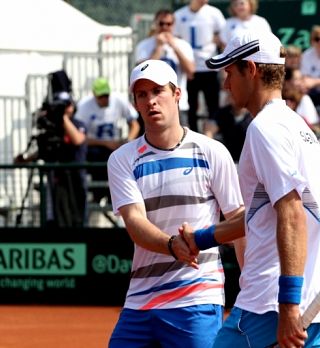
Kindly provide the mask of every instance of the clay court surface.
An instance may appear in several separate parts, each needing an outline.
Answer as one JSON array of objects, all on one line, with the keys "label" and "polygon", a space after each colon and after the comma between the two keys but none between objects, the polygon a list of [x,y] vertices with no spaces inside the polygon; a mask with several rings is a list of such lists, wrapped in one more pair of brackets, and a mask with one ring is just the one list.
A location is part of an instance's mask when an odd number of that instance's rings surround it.
[{"label": "clay court surface", "polygon": [[117,307],[61,306],[52,305],[48,306],[37,306],[27,305],[23,306],[13,305],[0,305],[0,348],[107,348],[108,341],[114,326],[118,318],[121,308]]},{"label": "clay court surface", "polygon": [[0,348],[102,348],[106,348],[111,333],[119,314],[120,307],[91,307],[57,306],[53,305],[47,306],[32,306],[0,305]]}]

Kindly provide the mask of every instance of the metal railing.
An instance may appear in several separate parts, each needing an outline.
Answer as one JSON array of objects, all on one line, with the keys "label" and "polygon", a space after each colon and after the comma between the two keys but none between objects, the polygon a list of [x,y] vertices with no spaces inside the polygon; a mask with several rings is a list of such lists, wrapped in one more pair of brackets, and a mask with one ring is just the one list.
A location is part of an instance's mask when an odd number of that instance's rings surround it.
[{"label": "metal railing", "polygon": [[[52,209],[50,201],[50,194],[49,175],[55,171],[78,171],[83,169],[87,172],[92,168],[106,168],[106,163],[28,163],[26,164],[0,164],[0,227],[8,227],[21,228],[25,227],[40,228],[45,228],[48,224],[48,211]],[[106,196],[98,202],[93,201],[92,189],[104,189],[108,187],[108,181],[99,182],[92,181],[89,174],[84,175],[86,190],[86,208],[85,215],[82,226],[68,226],[71,227],[99,227],[104,228],[123,227],[123,221],[112,213],[112,208],[110,200]]]}]

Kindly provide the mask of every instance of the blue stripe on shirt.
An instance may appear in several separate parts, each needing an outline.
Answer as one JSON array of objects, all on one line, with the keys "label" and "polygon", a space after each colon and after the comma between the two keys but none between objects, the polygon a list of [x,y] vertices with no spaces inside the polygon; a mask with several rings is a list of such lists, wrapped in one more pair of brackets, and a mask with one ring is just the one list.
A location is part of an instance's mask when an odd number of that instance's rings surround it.
[{"label": "blue stripe on shirt", "polygon": [[191,169],[187,172],[190,173],[193,168],[200,167],[209,169],[209,165],[207,161],[201,159],[193,158],[170,158],[156,161],[152,161],[140,164],[135,168],[134,173],[135,179],[137,180],[142,177],[145,176],[173,169],[183,168],[187,168]]}]

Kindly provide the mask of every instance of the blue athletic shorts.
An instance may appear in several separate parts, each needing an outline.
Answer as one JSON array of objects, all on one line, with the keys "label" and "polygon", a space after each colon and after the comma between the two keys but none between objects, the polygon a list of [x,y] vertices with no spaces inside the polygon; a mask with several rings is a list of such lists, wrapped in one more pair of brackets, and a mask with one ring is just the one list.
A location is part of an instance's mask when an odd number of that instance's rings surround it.
[{"label": "blue athletic shorts", "polygon": [[[232,347],[241,348],[266,348],[276,342],[276,337],[278,321],[278,312],[268,312],[264,314],[257,314],[234,307],[231,311],[230,314],[219,331],[216,338],[213,348],[228,348]],[[320,324],[312,324],[308,329],[308,337],[304,348],[311,348],[320,347]]]},{"label": "blue athletic shorts", "polygon": [[165,348],[212,348],[217,332],[221,328],[223,320],[223,306],[208,304],[172,309],[163,309],[141,310],[123,309],[111,337],[109,344],[109,348],[154,348],[158,347]]}]

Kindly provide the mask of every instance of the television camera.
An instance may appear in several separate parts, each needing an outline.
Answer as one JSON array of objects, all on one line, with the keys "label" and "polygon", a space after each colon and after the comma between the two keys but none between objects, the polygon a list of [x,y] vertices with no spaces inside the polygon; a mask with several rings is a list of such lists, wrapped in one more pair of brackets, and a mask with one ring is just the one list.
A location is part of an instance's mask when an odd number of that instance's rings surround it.
[{"label": "television camera", "polygon": [[64,138],[63,117],[66,109],[69,105],[74,104],[71,94],[71,82],[64,70],[62,70],[48,74],[48,92],[47,96],[43,102],[41,108],[34,113],[35,120],[35,124],[37,131],[37,135],[34,137],[37,143],[38,151],[38,158],[48,162],[63,161],[63,142]]},{"label": "television camera", "polygon": [[73,103],[73,101],[69,93],[65,92],[58,92],[51,102],[44,101],[42,107],[35,113],[36,121],[36,127],[38,131],[36,138],[38,149],[38,155],[39,159],[42,159],[47,162],[63,161],[63,151],[62,147],[64,139],[63,117],[66,107]]}]

